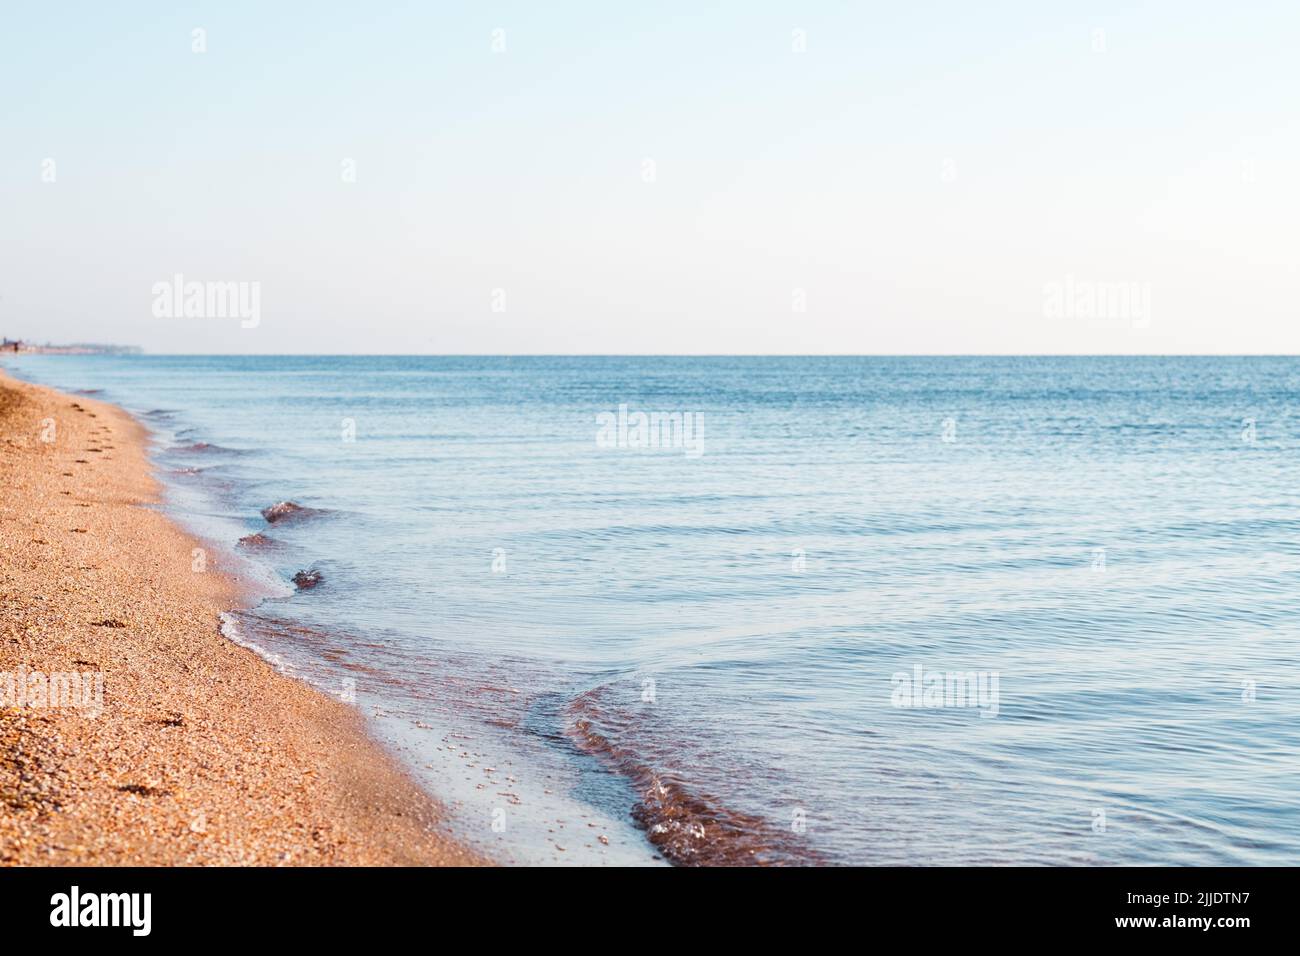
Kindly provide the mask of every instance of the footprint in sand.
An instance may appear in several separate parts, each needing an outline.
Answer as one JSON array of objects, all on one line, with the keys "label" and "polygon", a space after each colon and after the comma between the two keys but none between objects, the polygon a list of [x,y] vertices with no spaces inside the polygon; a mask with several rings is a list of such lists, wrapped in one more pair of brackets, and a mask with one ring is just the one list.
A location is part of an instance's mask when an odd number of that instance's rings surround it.
[{"label": "footprint in sand", "polygon": [[139,784],[129,784],[116,787],[117,791],[143,796],[165,796],[170,795],[171,791],[162,788]]}]

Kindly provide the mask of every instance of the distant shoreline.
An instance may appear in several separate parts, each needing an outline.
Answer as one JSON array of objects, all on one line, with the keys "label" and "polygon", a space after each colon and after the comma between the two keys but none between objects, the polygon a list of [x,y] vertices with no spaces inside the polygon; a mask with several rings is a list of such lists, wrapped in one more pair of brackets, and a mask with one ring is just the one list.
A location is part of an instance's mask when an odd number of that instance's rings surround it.
[{"label": "distant shoreline", "polygon": [[132,346],[86,343],[75,343],[66,345],[38,344],[17,340],[4,339],[0,344],[0,354],[43,354],[66,355],[136,355],[143,354],[143,350],[137,346]]},{"label": "distant shoreline", "polygon": [[816,359],[839,360],[1095,360],[1192,360],[1300,359],[1300,352],[1032,352],[960,352],[938,353],[889,352],[800,353],[796,352],[732,352],[666,353],[644,352],[615,353],[605,352],[530,352],[516,353],[416,351],[408,352],[335,351],[299,352],[269,351],[224,352],[218,351],[191,352],[147,351],[141,347],[81,344],[65,345],[32,345],[24,342],[16,352],[9,342],[0,347],[0,356],[20,354],[75,355],[126,355],[156,358],[210,358],[215,357],[278,358],[497,359],[503,360],[608,359],[624,360],[767,360],[780,359],[799,360]]}]

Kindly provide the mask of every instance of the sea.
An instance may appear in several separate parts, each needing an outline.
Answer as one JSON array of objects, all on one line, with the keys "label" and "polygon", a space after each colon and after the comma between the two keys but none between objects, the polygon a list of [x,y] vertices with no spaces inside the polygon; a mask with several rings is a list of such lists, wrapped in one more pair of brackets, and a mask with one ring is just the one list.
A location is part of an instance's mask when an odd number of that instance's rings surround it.
[{"label": "sea", "polygon": [[607,865],[1295,864],[1300,844],[1300,358],[1276,357],[529,357],[15,355],[3,361],[16,376],[120,404],[147,425],[168,511],[206,544],[204,571],[227,569],[251,582],[248,602],[223,616],[222,631],[287,673],[357,706],[372,732],[446,808],[449,828],[501,863]]}]

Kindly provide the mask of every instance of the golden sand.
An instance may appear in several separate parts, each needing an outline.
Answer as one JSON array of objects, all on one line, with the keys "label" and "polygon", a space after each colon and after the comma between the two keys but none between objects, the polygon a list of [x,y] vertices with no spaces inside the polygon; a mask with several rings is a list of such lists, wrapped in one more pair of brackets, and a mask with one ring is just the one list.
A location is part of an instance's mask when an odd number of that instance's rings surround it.
[{"label": "golden sand", "polygon": [[[139,423],[114,406],[15,381],[0,372],[0,679],[0,695],[35,674],[32,695],[0,706],[0,862],[10,864],[93,865],[256,864],[471,864],[483,861],[445,835],[441,811],[367,735],[355,710],[273,670],[265,661],[220,635],[218,613],[239,603],[239,586],[210,551],[197,572],[194,551],[202,545],[152,508],[160,493],[146,457],[147,434]],[[39,698],[44,674],[102,676],[102,712],[63,687],[57,706]]]}]

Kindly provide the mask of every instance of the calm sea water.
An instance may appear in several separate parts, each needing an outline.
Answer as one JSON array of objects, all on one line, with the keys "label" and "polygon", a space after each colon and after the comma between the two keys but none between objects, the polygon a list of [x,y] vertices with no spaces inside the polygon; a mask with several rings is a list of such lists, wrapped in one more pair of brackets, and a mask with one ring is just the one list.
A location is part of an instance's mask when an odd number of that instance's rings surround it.
[{"label": "calm sea water", "polygon": [[[171,508],[214,545],[214,560],[262,579],[266,599],[227,620],[227,631],[298,676],[358,702],[381,737],[451,806],[455,831],[503,859],[522,862],[1133,863],[1293,863],[1300,858],[1300,415],[1300,359],[704,358],[24,357],[5,360],[19,375],[122,403],[151,426]],[[598,416],[623,406],[634,445],[638,412],[691,413],[692,441],[639,449],[598,441]],[[320,512],[269,525],[259,510],[288,499]],[[319,569],[323,583],[299,592],[289,578]],[[901,707],[920,667],[919,705]]]}]

